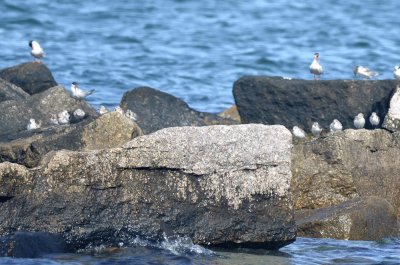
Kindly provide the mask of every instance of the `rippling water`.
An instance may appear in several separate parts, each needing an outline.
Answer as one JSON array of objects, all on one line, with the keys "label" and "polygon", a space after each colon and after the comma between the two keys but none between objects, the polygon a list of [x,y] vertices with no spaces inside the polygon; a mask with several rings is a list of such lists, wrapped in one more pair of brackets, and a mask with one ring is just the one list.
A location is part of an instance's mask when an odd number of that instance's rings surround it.
[{"label": "rippling water", "polygon": [[30,60],[28,40],[35,39],[41,43],[47,54],[45,61],[59,83],[68,87],[72,81],[79,81],[83,87],[98,89],[98,93],[90,99],[93,105],[104,103],[111,106],[117,105],[125,91],[141,85],[151,86],[181,98],[198,110],[217,112],[233,104],[232,83],[243,75],[279,75],[311,79],[308,68],[315,50],[321,53],[321,62],[326,70],[325,79],[352,78],[352,67],[356,64],[367,65],[381,73],[380,78],[392,78],[393,65],[400,64],[398,49],[400,42],[398,10],[400,10],[400,0],[379,1],[371,0],[356,1],[338,0],[315,1],[263,0],[246,1],[224,0],[180,0],[112,1],[106,0],[90,1],[2,0],[0,4],[1,15],[0,22],[0,68],[7,67]]},{"label": "rippling water", "polygon": [[[94,105],[105,104],[112,107],[118,104],[124,92],[138,86],[147,85],[172,94],[184,100],[197,110],[219,112],[233,103],[232,83],[243,75],[277,75],[310,79],[308,68],[314,51],[320,52],[321,60],[326,72],[323,79],[353,78],[351,68],[357,64],[366,65],[381,73],[379,79],[392,78],[393,65],[400,64],[398,48],[400,44],[399,20],[400,0],[377,1],[371,0],[356,1],[340,0],[313,1],[265,0],[244,1],[226,0],[177,0],[115,1],[103,0],[93,1],[1,0],[0,5],[0,68],[8,67],[30,60],[28,41],[33,38],[39,41],[47,54],[45,61],[59,83],[67,87],[73,81],[78,81],[82,87],[94,88],[98,91],[89,101]],[[164,248],[143,246],[124,250],[115,254],[75,255],[60,255],[38,260],[0,258],[0,264],[130,264],[134,263],[157,264],[390,264],[399,264],[399,240],[387,241],[383,243],[339,241],[324,239],[301,239],[278,252],[239,253],[215,252],[181,253]]]}]

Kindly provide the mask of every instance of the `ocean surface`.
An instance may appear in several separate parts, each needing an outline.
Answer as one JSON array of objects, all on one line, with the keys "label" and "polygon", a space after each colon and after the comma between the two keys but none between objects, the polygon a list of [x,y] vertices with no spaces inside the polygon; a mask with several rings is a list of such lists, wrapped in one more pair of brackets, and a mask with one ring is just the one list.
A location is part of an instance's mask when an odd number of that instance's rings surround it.
[{"label": "ocean surface", "polygon": [[[97,108],[101,103],[111,107],[118,105],[124,92],[139,86],[150,86],[174,95],[184,100],[193,108],[202,111],[219,112],[233,104],[232,87],[234,81],[245,75],[265,75],[309,79],[313,78],[308,69],[314,53],[319,51],[325,72],[322,79],[353,79],[352,68],[356,65],[367,66],[379,72],[378,79],[393,78],[393,67],[400,62],[400,37],[399,0],[367,0],[359,1],[337,0],[312,1],[266,0],[241,1],[231,0],[175,0],[117,1],[101,0],[95,1],[1,0],[0,5],[0,69],[32,60],[28,40],[38,40],[47,54],[44,62],[50,69],[58,83],[69,89],[71,82],[76,81],[84,88],[97,90],[88,101]],[[301,238],[294,243],[276,252],[246,250],[231,252],[208,250],[192,244],[167,242],[164,246],[154,246],[143,244],[114,253],[99,251],[89,253],[53,255],[39,259],[20,259],[0,258],[0,264],[250,264],[400,264],[400,239],[389,239],[382,242],[367,242]]]}]

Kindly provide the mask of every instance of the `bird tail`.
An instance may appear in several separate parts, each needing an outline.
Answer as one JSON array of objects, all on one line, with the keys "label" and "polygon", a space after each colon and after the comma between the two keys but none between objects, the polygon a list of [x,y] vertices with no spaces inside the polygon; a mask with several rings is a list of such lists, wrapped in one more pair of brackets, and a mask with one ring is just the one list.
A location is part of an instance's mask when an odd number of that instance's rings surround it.
[{"label": "bird tail", "polygon": [[87,95],[90,95],[94,93],[95,92],[97,91],[94,89],[90,89],[92,90],[89,90]]}]

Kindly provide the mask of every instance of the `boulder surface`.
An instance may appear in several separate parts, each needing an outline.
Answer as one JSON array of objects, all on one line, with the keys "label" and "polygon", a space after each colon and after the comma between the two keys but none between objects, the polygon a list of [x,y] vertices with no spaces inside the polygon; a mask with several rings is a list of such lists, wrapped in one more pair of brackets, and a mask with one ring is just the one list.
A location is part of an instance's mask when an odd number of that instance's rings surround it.
[{"label": "boulder surface", "polygon": [[0,186],[6,185],[13,178],[18,179],[19,189],[10,191],[0,199],[0,235],[12,234],[18,231],[28,232],[39,231],[62,235],[69,249],[76,250],[96,245],[115,246],[121,243],[128,246],[136,236],[152,240],[159,240],[165,237],[189,237],[195,244],[258,247],[276,249],[295,241],[295,228],[292,203],[289,189],[291,178],[291,133],[282,126],[248,125],[231,126],[181,127],[164,129],[151,134],[135,138],[121,148],[97,150],[84,152],[60,151],[49,153],[37,168],[27,169],[17,164],[3,163],[4,170],[0,179]]}]

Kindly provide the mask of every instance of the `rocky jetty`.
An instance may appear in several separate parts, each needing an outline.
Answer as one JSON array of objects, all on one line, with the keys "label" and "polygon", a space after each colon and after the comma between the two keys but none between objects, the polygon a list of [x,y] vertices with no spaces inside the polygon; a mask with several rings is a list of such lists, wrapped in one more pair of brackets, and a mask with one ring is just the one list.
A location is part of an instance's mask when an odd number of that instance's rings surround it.
[{"label": "rocky jetty", "polygon": [[152,134],[135,138],[121,148],[97,150],[85,152],[59,151],[49,153],[36,169],[28,169],[23,166],[6,162],[0,165],[0,185],[5,188],[0,198],[0,234],[11,234],[18,231],[39,231],[62,235],[68,248],[74,250],[101,244],[111,246],[123,243],[128,246],[131,240],[137,236],[152,240],[159,240],[165,237],[188,237],[197,244],[228,246],[246,246],[276,249],[295,241],[295,229],[291,196],[289,190],[291,178],[291,133],[282,126],[239,125],[233,126],[181,127],[163,129]]},{"label": "rocky jetty", "polygon": [[[318,121],[323,128],[328,128],[333,119],[337,119],[343,124],[344,128],[354,128],[353,121],[355,116],[359,113],[363,113],[368,118],[372,112],[376,112],[382,121],[387,113],[390,100],[396,86],[396,80],[322,80],[318,81],[294,79],[290,80],[279,77],[255,77],[249,76],[241,78],[234,83],[233,92],[242,123],[280,124],[290,128],[297,125],[309,133],[313,122]],[[374,128],[367,119],[366,128]]]},{"label": "rocky jetty", "polygon": [[139,87],[125,93],[122,98],[120,105],[124,111],[128,109],[134,112],[137,117],[136,121],[145,135],[163,128],[183,126],[203,126],[220,124],[229,125],[237,124],[240,123],[232,119],[220,117],[219,115],[204,112],[200,112],[192,109],[182,100],[164,92],[148,87]]}]

